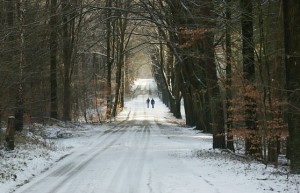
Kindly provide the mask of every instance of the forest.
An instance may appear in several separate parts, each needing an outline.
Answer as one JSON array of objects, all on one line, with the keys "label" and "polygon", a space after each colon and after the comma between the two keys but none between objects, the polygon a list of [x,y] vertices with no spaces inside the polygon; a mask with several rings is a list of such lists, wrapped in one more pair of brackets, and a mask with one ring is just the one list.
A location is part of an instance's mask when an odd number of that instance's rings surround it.
[{"label": "forest", "polygon": [[[226,149],[232,153],[243,151],[245,155],[259,160],[264,163],[277,165],[279,156],[286,156],[290,161],[291,173],[300,173],[300,71],[297,61],[300,65],[300,2],[296,0],[108,0],[6,0],[0,2],[0,42],[0,113],[1,127],[8,125],[7,120],[11,115],[15,117],[14,129],[20,133],[25,126],[36,122],[45,123],[55,120],[68,121],[103,122],[116,116],[124,106],[124,100],[130,97],[130,86],[141,69],[150,68],[159,89],[158,95],[176,118],[181,119],[181,104],[183,100],[186,119],[186,125],[213,135],[213,149]],[[5,133],[1,133],[0,143],[3,145]]]}]

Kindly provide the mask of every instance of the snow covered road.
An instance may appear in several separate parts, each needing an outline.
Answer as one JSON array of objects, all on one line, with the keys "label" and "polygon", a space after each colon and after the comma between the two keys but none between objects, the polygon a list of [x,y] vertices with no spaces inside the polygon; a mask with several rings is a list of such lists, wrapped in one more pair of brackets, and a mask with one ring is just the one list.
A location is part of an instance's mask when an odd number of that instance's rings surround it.
[{"label": "snow covered road", "polygon": [[[33,192],[58,193],[69,193],[108,192],[164,192],[165,186],[172,186],[185,188],[185,192],[191,192],[186,188],[191,182],[187,179],[180,179],[182,173],[183,163],[178,162],[174,157],[179,152],[191,151],[191,147],[182,140],[182,142],[173,142],[168,135],[162,133],[168,133],[173,128],[166,126],[162,126],[159,120],[162,117],[156,117],[155,114],[156,109],[138,108],[142,105],[135,105],[130,110],[123,113],[119,116],[117,121],[111,125],[111,128],[100,134],[91,138],[91,143],[87,148],[86,146],[78,148],[70,155],[61,161],[53,168],[46,172],[36,179],[20,188],[17,192],[29,193]],[[171,184],[166,184],[165,180],[169,181],[169,179],[164,179],[170,174],[174,175],[174,170],[179,173],[175,175],[178,179],[173,179]],[[180,136],[182,137],[191,140],[186,136]],[[172,135],[175,137],[181,137]]]},{"label": "snow covered road", "polygon": [[[171,126],[165,125],[165,121],[159,112],[160,108],[146,108],[146,104],[142,105],[138,103],[145,103],[146,96],[140,95],[133,101],[135,104],[118,116],[118,120],[111,125],[111,127],[104,132],[92,137],[88,147],[84,146],[76,149],[73,153],[62,160],[54,167],[24,186],[19,189],[17,193],[87,193],[97,192],[122,193],[128,192],[132,193],[145,192],[167,192],[179,187],[182,189],[177,192],[197,192],[195,188],[197,182],[189,179],[194,178],[194,174],[188,170],[185,170],[185,165],[176,158],[176,154],[184,152],[191,152],[197,143],[186,143],[184,139],[197,141],[191,136],[175,135],[176,131]],[[177,137],[178,139],[173,141],[169,139]],[[185,178],[180,178],[183,173]],[[193,187],[191,190],[187,187]],[[158,103],[157,106],[162,105]]]},{"label": "snow covered road", "polygon": [[[190,128],[183,128],[173,123],[180,120],[172,119],[166,107],[153,95],[155,91],[150,80],[140,81],[132,100],[128,101],[124,110],[118,117],[103,130],[103,125],[95,126],[98,131],[84,139],[82,143],[74,148],[73,152],[58,162],[52,167],[26,184],[18,188],[14,193],[241,193],[265,193],[278,192],[297,193],[299,176],[290,177],[287,181],[286,176],[274,173],[280,171],[270,167],[266,169],[263,164],[245,162],[233,159],[229,156],[211,150],[211,135],[198,133]],[[147,108],[146,102],[150,92],[156,101],[155,108]]]}]

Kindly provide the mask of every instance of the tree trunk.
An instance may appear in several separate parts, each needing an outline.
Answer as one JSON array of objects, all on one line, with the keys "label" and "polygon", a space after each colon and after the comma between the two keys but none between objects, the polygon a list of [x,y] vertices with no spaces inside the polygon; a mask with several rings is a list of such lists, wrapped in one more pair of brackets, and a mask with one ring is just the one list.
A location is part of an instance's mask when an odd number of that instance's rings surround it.
[{"label": "tree trunk", "polygon": [[[8,0],[4,2],[6,5],[6,17],[7,27],[11,29],[14,29],[14,22],[15,24],[14,17],[14,8],[15,10],[14,1],[12,0]],[[15,37],[13,32],[11,31],[9,31],[7,39],[7,42],[9,49],[13,49],[15,42]],[[16,90],[17,85],[14,85],[9,87],[9,97],[13,99],[13,103],[16,103],[14,99],[17,99]],[[8,55],[8,61],[9,65],[14,66],[14,59],[15,51],[10,51]],[[10,79],[13,80],[13,76],[15,75],[10,74]],[[15,123],[14,126],[15,128]]]},{"label": "tree trunk", "polygon": [[230,111],[232,96],[232,89],[231,91],[232,85],[232,66],[231,68],[232,58],[231,39],[230,25],[231,17],[231,10],[230,6],[231,4],[231,0],[226,0],[226,28],[225,32],[226,50],[226,112],[227,118],[226,116],[227,136],[227,148],[233,151],[234,151],[233,135],[231,131],[232,129],[232,114]]},{"label": "tree trunk", "polygon": [[213,38],[213,34],[212,33],[208,33],[206,34],[205,35],[204,41],[203,43],[206,50],[206,63],[205,67],[206,69],[207,83],[207,87],[210,103],[210,107],[212,119],[213,137],[213,148],[217,148],[226,149],[225,132],[224,126],[225,127],[224,121],[223,106],[219,87],[218,82],[217,72],[214,54]]},{"label": "tree trunk", "polygon": [[169,53],[168,60],[168,65],[170,65],[170,71],[171,69],[170,76],[171,78],[170,83],[172,87],[172,93],[174,97],[173,103],[173,108],[172,112],[175,117],[179,119],[183,118],[182,117],[181,112],[181,97],[180,90],[182,82],[181,82],[180,78],[181,74],[181,70],[180,66],[176,60],[171,52],[170,48],[167,49],[169,50],[168,53]]},{"label": "tree trunk", "polygon": [[69,2],[63,1],[62,6],[63,16],[62,21],[63,19],[63,27],[62,31],[63,39],[63,52],[64,74],[64,89],[63,96],[64,100],[63,105],[63,119],[66,121],[71,121],[71,104],[72,100],[71,95],[72,97],[71,90],[71,85],[72,69],[73,67],[72,62],[72,58],[74,50],[75,38],[75,24],[76,6],[76,2],[75,0],[71,2]]},{"label": "tree trunk", "polygon": [[285,43],[285,55],[286,71],[286,75],[288,102],[288,113],[287,111],[289,134],[289,156],[291,163],[290,168],[292,173],[300,174],[300,153],[299,149],[300,145],[300,115],[299,111],[300,107],[300,66],[299,68],[300,62],[300,36],[299,32],[300,26],[300,1],[296,0],[282,0],[283,6],[284,15]]},{"label": "tree trunk", "polygon": [[253,31],[253,12],[252,1],[246,0],[241,0],[241,8],[242,14],[241,18],[242,32],[242,44],[243,66],[243,72],[245,87],[248,93],[245,93],[245,120],[246,128],[249,133],[249,137],[246,138],[246,154],[257,156],[261,156],[261,152],[260,141],[258,134],[257,135],[258,130],[256,122],[257,118],[256,117],[256,106],[257,106],[255,98],[252,97],[253,93],[251,92],[255,92],[255,88],[254,84],[255,78],[254,52]]},{"label": "tree trunk", "polygon": [[112,69],[113,59],[111,56],[111,38],[112,32],[111,19],[112,13],[110,8],[112,7],[112,0],[106,0],[106,7],[108,8],[106,12],[106,19],[107,17],[106,24],[106,28],[107,32],[106,39],[106,66],[107,68],[106,73],[107,71],[106,78],[106,119],[110,119],[111,117],[111,111],[112,107],[111,106],[112,102],[111,83],[111,77]]},{"label": "tree trunk", "polygon": [[57,0],[51,0],[50,11],[50,19],[49,23],[51,32],[50,33],[50,84],[50,117],[56,119],[58,118],[58,114],[57,91],[57,62],[58,42],[58,36],[57,31],[56,29],[58,24],[57,13]]},{"label": "tree trunk", "polygon": [[173,86],[173,94],[175,98],[174,101],[175,105],[174,103],[173,115],[178,119],[180,119],[182,118],[181,113],[181,99],[180,92],[181,84],[182,84],[180,80],[180,75],[181,77],[180,71],[180,67],[176,61],[172,61],[172,63],[176,63],[174,65],[174,70],[173,70],[174,75],[173,79],[174,83],[172,84]]},{"label": "tree trunk", "polygon": [[11,116],[9,117],[8,118],[8,119],[6,131],[5,138],[7,146],[7,149],[10,150],[14,150],[14,142],[15,126],[15,117]]},{"label": "tree trunk", "polygon": [[192,98],[188,88],[186,86],[182,89],[184,102],[184,106],[186,118],[186,125],[190,126],[192,127],[196,125],[194,112],[193,107]]},{"label": "tree trunk", "polygon": [[[207,89],[209,100],[211,114],[213,134],[213,148],[217,148],[224,149],[226,148],[225,131],[224,114],[223,109],[223,104],[221,96],[220,89],[218,83],[217,69],[215,60],[214,37],[214,33],[209,31],[205,33],[202,41],[203,43],[203,51],[204,55],[203,62],[204,60]],[[212,17],[213,19],[213,14],[212,10],[213,6],[213,1],[207,0],[205,5],[202,11],[210,20],[203,21],[206,25],[206,28],[210,30],[216,25],[211,20]]]},{"label": "tree trunk", "polygon": [[70,109],[70,105],[71,95],[70,93],[71,91],[69,75],[70,74],[71,58],[71,51],[72,47],[70,39],[69,28],[70,23],[68,21],[68,16],[70,9],[70,4],[65,1],[64,0],[62,4],[63,18],[63,53],[64,73],[64,84],[63,99],[64,97],[63,104],[63,120],[65,121],[69,121],[71,120]]},{"label": "tree trunk", "polygon": [[123,67],[122,70],[123,68],[122,73],[121,87],[120,100],[120,106],[123,110],[124,106],[124,101],[125,93],[126,77],[126,59],[124,55]]},{"label": "tree trunk", "polygon": [[16,131],[21,131],[23,128],[24,120],[23,115],[24,117],[24,107],[23,80],[23,73],[25,58],[24,60],[25,55],[24,54],[24,26],[23,28],[24,22],[24,4],[23,0],[19,0],[18,5],[19,28],[19,45],[20,49],[19,58],[19,63],[18,82],[17,100],[15,115],[15,127]]},{"label": "tree trunk", "polygon": [[196,116],[196,129],[201,130],[206,133],[213,133],[212,128],[211,122],[212,122],[211,112],[210,105],[209,95],[206,91],[205,93],[197,91],[196,92],[194,95],[194,105],[192,106],[198,107],[193,110],[195,111],[194,113]]},{"label": "tree trunk", "polygon": [[123,23],[121,18],[120,17],[119,25],[120,39],[118,43],[118,56],[117,65],[116,78],[115,97],[115,101],[113,109],[112,115],[114,118],[117,114],[117,109],[119,105],[120,101],[120,97],[122,87],[121,82],[122,84],[122,75],[124,60],[124,40],[125,36],[124,23]]}]

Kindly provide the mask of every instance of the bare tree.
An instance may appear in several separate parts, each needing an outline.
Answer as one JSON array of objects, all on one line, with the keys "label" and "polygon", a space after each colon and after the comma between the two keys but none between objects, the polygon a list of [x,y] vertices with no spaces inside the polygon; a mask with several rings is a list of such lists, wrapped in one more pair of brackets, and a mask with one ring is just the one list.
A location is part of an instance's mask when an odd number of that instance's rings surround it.
[{"label": "bare tree", "polygon": [[299,29],[300,25],[300,2],[296,0],[287,0],[282,2],[283,3],[284,21],[285,35],[284,33],[285,41],[285,52],[286,74],[287,85],[288,103],[288,113],[287,111],[289,134],[289,145],[290,153],[289,157],[291,161],[291,171],[294,173],[300,174],[300,153],[299,149],[300,145],[300,124],[299,126],[300,115],[299,111],[300,107],[300,90],[299,92],[300,84],[300,75],[299,77],[300,69],[298,65],[300,62],[300,48],[299,43],[300,39],[300,35],[297,29]]},{"label": "bare tree", "polygon": [[225,9],[225,17],[226,21],[225,30],[225,42],[226,46],[225,50],[226,54],[226,101],[226,118],[227,134],[228,132],[227,139],[227,148],[233,151],[234,151],[233,137],[232,130],[232,117],[230,109],[231,108],[232,92],[232,60],[231,33],[231,29],[230,31],[231,25],[231,0],[226,0]]},{"label": "bare tree", "polygon": [[19,0],[18,4],[18,8],[19,28],[19,39],[18,37],[19,43],[19,60],[18,79],[18,85],[17,98],[16,102],[17,102],[16,106],[15,117],[15,126],[17,131],[21,131],[23,128],[24,120],[23,115],[24,117],[24,105],[23,78],[23,71],[25,60],[24,47],[25,43],[24,36],[24,4],[23,0]]},{"label": "bare tree", "polygon": [[260,140],[257,134],[256,111],[257,106],[255,98],[252,97],[252,93],[255,92],[255,84],[254,86],[255,79],[255,75],[254,52],[253,29],[253,8],[252,1],[245,0],[241,0],[240,3],[242,13],[241,17],[242,33],[242,41],[243,69],[245,85],[246,90],[245,91],[246,95],[245,96],[245,120],[246,128],[249,132],[249,136],[246,140],[246,153],[252,155],[261,156]]},{"label": "bare tree", "polygon": [[107,68],[106,73],[107,71],[106,78],[106,93],[107,97],[106,104],[107,102],[106,114],[106,118],[109,119],[111,118],[112,102],[112,90],[111,79],[112,69],[112,65],[114,61],[112,55],[111,49],[112,45],[111,41],[112,37],[112,9],[111,11],[112,5],[112,0],[106,0],[106,9],[107,7],[106,14],[106,31],[107,29],[106,36],[106,62]]},{"label": "bare tree", "polygon": [[58,44],[58,33],[57,29],[58,25],[58,17],[57,8],[58,10],[57,0],[51,0],[50,5],[50,19],[49,23],[51,32],[50,33],[50,37],[49,41],[50,47],[50,86],[51,84],[50,93],[50,102],[51,100],[50,107],[50,114],[51,118],[57,119],[58,117],[58,112],[57,89],[57,64]]},{"label": "bare tree", "polygon": [[[72,92],[71,86],[73,70],[76,57],[76,44],[79,37],[78,36],[80,29],[82,17],[82,14],[78,14],[78,10],[82,12],[80,1],[73,0],[68,2],[64,1],[62,3],[62,16],[63,28],[62,26],[63,47],[62,52],[64,68],[63,67],[64,79],[63,104],[63,120],[69,121],[73,118],[71,116]],[[75,19],[78,18],[78,20]]]}]

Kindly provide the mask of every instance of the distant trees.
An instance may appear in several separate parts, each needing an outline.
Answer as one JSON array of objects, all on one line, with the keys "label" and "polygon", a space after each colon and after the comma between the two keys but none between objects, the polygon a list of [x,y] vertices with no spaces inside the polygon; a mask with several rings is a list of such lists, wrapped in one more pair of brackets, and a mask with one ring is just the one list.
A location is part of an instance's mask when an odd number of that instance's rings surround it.
[{"label": "distant trees", "polygon": [[[225,86],[227,107],[225,112],[227,125],[228,137],[232,138],[235,145],[235,150],[238,151],[241,147],[238,139],[243,139],[244,143],[245,153],[263,159],[265,163],[276,163],[279,153],[286,150],[281,145],[286,136],[286,124],[283,117],[284,103],[284,82],[282,78],[284,77],[284,64],[282,59],[283,55],[282,32],[283,31],[280,2],[276,1],[269,2],[265,4],[261,2],[239,1],[227,1],[226,4],[222,4],[217,6],[218,11],[224,10],[224,15],[218,17],[219,21],[227,20],[224,33],[219,30],[215,38],[221,38],[216,48],[218,54],[216,58],[220,63],[220,68],[223,69],[223,63],[226,63],[226,68],[220,71],[219,78],[221,84]],[[277,30],[271,30],[273,26],[277,26]],[[228,148],[233,149],[231,145],[226,144]],[[223,33],[225,37],[224,42],[222,39]],[[228,18],[229,11],[232,14]],[[230,19],[230,25],[228,25],[228,19]],[[220,21],[219,25],[223,26]]]},{"label": "distant trees", "polygon": [[[46,4],[34,1],[30,3],[25,3],[21,1],[9,1],[1,3],[1,27],[4,31],[1,31],[1,49],[0,53],[1,63],[1,69],[0,73],[1,81],[0,110],[2,119],[13,113],[16,117],[16,128],[22,129],[23,125],[23,119],[27,124],[31,121],[41,121],[48,117],[56,119],[72,120],[76,118],[78,104],[76,100],[73,76],[74,71],[77,71],[80,60],[79,53],[86,52],[87,48],[95,42],[86,41],[91,35],[91,33],[83,35],[81,19],[88,14],[83,12],[83,3],[89,4],[91,2],[73,1],[68,2],[53,0]],[[100,14],[88,12],[90,16]],[[91,27],[90,22],[86,22],[87,27]],[[105,50],[101,48],[97,50]]]},{"label": "distant trees", "polygon": [[[158,31],[158,35],[165,40],[158,43],[166,45],[158,47],[161,50],[155,53],[159,54],[154,59],[154,64],[158,63],[157,68],[161,69],[160,79],[157,78],[157,81],[162,82],[166,95],[167,100],[163,100],[171,107],[173,107],[172,103],[176,100],[176,104],[180,104],[180,94],[184,99],[187,124],[193,126],[197,126],[198,129],[205,129],[205,131],[211,131],[214,135],[214,139],[213,148],[226,148],[223,111],[221,95],[218,83],[217,72],[214,54],[214,35],[213,30],[215,21],[212,11],[213,1],[203,1],[199,3],[190,2],[185,2],[184,8],[181,1],[160,1],[157,4],[148,2],[148,4],[144,3],[153,21],[157,25]],[[168,59],[175,58],[175,68],[167,62]],[[173,76],[166,77],[170,69]],[[160,53],[167,53],[172,56],[162,54]],[[155,11],[154,6],[160,11]]]},{"label": "distant trees", "polygon": [[[172,101],[175,99],[172,88],[175,84],[179,90],[179,96],[183,96],[186,114],[186,124],[214,134],[214,148],[228,148],[235,151],[245,150],[246,154],[262,159],[266,163],[277,163],[278,155],[285,152],[285,141],[287,134],[287,123],[284,116],[286,95],[284,93],[285,78],[283,35],[283,24],[280,1],[269,1],[265,3],[248,1],[227,1],[221,2],[203,1],[160,1],[151,2],[141,1],[150,16],[150,20],[156,25],[158,33],[157,43],[161,46],[155,46],[152,57],[155,77],[162,94],[163,101],[172,109]],[[176,67],[169,63],[171,58]],[[240,141],[244,142],[242,147]],[[276,31],[273,26],[277,26]],[[180,80],[177,84],[175,80]]]}]

